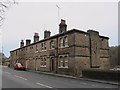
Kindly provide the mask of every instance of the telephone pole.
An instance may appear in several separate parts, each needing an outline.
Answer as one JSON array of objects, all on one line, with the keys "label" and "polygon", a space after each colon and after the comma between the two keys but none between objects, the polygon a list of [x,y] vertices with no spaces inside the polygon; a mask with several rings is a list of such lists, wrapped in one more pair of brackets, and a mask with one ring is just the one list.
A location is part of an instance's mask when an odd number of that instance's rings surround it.
[{"label": "telephone pole", "polygon": [[0,60],[0,65],[2,65],[3,57],[2,52],[3,54],[3,50],[2,39],[2,29],[0,29],[0,51],[1,55]]}]

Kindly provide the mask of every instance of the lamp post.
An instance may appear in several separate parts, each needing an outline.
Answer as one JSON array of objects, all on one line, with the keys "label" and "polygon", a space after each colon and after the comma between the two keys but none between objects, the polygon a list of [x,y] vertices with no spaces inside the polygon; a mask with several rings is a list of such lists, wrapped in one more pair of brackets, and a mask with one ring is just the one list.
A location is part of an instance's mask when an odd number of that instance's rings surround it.
[{"label": "lamp post", "polygon": [[0,60],[0,65],[2,65],[3,57],[3,51],[2,38],[2,33],[1,35],[2,30],[0,28],[0,51],[1,55]]}]

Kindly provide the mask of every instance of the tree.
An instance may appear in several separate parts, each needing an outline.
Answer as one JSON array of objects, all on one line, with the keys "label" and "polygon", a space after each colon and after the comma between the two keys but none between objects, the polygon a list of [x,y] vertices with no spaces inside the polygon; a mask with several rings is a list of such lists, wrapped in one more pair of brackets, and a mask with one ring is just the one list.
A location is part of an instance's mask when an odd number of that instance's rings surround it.
[{"label": "tree", "polygon": [[111,67],[116,67],[114,66],[120,65],[120,58],[119,60],[120,54],[120,45],[118,46],[114,46],[110,47],[110,59]]},{"label": "tree", "polygon": [[[8,7],[9,9],[12,5],[17,4],[16,0],[0,0],[0,27],[1,27],[5,18],[5,13],[8,9]],[[1,54],[0,59],[0,65],[1,63],[2,59],[3,61],[3,57],[2,57],[3,56],[5,56],[3,54],[0,53],[0,56]],[[1,42],[0,45],[1,47]]]},{"label": "tree", "polygon": [[0,65],[5,62],[6,57],[7,58],[4,54],[5,53],[1,53],[0,51]]},{"label": "tree", "polygon": [[17,0],[0,0],[0,26],[1,26],[4,19],[4,16],[7,9],[8,11],[8,8],[14,4],[18,3],[15,1]]}]

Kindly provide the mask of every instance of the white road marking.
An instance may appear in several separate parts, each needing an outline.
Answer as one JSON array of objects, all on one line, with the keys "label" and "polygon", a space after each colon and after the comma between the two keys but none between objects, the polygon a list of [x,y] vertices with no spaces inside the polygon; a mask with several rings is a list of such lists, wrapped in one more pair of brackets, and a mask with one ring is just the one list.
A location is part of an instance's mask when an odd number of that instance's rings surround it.
[{"label": "white road marking", "polygon": [[28,79],[15,75],[14,74],[15,77],[25,80],[26,80]]},{"label": "white road marking", "polygon": [[53,87],[45,85],[40,83],[35,83],[37,84],[44,87],[49,88],[53,88]]},{"label": "white road marking", "polygon": [[10,74],[12,73],[7,72],[3,72],[3,73]]}]

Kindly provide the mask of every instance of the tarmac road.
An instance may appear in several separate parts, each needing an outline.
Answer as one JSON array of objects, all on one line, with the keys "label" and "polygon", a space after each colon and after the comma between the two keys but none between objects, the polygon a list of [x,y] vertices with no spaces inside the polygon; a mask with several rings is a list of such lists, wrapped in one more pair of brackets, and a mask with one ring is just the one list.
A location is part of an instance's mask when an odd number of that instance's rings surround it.
[{"label": "tarmac road", "polygon": [[61,77],[49,75],[42,74],[32,73],[34,72],[21,71],[12,69],[8,67],[2,67],[2,88],[45,88],[54,89],[58,88],[56,89],[61,88],[118,88],[118,86],[116,85],[107,84],[103,83],[93,82],[91,81],[79,80],[68,78]]}]

